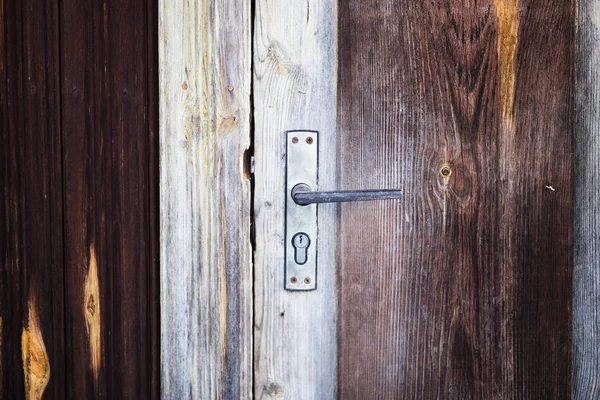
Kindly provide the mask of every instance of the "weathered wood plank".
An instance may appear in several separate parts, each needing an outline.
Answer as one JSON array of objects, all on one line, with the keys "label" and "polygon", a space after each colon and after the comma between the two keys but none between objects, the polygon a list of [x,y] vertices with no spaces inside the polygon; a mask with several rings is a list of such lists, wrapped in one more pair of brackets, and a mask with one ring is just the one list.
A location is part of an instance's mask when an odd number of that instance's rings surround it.
[{"label": "weathered wood plank", "polygon": [[577,74],[576,95],[576,135],[575,158],[575,259],[574,282],[573,390],[573,399],[596,399],[600,397],[600,212],[600,125],[600,0],[580,0],[578,16]]},{"label": "weathered wood plank", "polygon": [[573,237],[573,160],[575,1],[498,0],[473,2],[384,0],[376,2],[340,1],[338,103],[339,107],[340,181],[343,189],[402,188],[406,197],[403,201],[346,204],[340,210],[338,394],[342,399],[451,398],[569,398],[571,388],[571,360]]},{"label": "weathered wood plank", "polygon": [[161,382],[162,397],[172,399],[245,399],[250,397],[251,383],[252,259],[250,237],[250,182],[244,156],[250,145],[250,53],[251,2],[247,0],[221,2],[210,0],[191,1],[177,0],[161,0],[159,9],[160,143],[161,355]]},{"label": "weathered wood plank", "polygon": [[66,323],[67,369],[66,385],[68,397],[77,399],[158,398],[158,309],[156,284],[158,272],[156,260],[156,195],[159,186],[151,163],[157,145],[156,122],[148,120],[156,116],[158,105],[151,85],[156,83],[156,68],[149,65],[157,59],[150,42],[158,24],[149,17],[156,14],[157,1],[133,0],[84,1],[63,0],[61,6],[63,144],[65,199],[65,257],[67,288],[67,319]]},{"label": "weathered wood plank", "polygon": [[313,2],[299,2],[258,0],[256,4],[255,17],[254,75],[255,135],[255,189],[254,206],[256,241],[255,276],[254,370],[254,397],[258,399],[278,398],[303,399],[335,399],[336,377],[336,294],[335,270],[336,206],[328,205],[319,207],[318,290],[310,292],[288,292],[284,290],[284,275],[285,131],[292,129],[316,130],[320,132],[319,151],[319,184],[321,189],[335,189],[336,147],[336,42],[337,2],[333,0]]},{"label": "weathered wood plank", "polygon": [[25,0],[21,1],[0,1],[0,399],[61,399],[65,397],[64,336],[63,234],[62,221],[63,212],[61,152],[58,1]]}]

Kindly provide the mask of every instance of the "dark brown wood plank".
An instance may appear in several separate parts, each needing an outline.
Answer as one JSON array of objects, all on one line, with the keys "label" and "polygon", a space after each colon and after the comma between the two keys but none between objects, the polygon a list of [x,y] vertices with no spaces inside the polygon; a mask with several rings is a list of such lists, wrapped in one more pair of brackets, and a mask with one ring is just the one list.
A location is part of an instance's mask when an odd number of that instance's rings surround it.
[{"label": "dark brown wood plank", "polygon": [[157,320],[158,315],[156,194],[158,188],[155,163],[157,139],[155,119],[157,115],[156,76],[156,45],[149,42],[156,39],[156,1],[128,0],[103,2],[66,0],[61,3],[61,16],[65,207],[67,294],[67,385],[69,398],[154,398],[158,396],[158,371]]},{"label": "dark brown wood plank", "polygon": [[158,25],[159,17],[158,0],[147,1],[147,84],[147,102],[146,115],[148,127],[148,184],[147,189],[149,200],[149,256],[148,293],[149,297],[148,308],[148,345],[150,369],[149,378],[149,390],[151,399],[161,399],[160,384],[161,380],[160,371],[161,362],[160,353],[160,289],[159,256],[160,246],[159,231],[160,227],[159,178],[159,76]]},{"label": "dark brown wood plank", "polygon": [[339,2],[338,140],[340,156],[340,180],[342,189],[403,188],[406,197],[402,201],[350,204],[341,207],[339,263],[338,390],[339,398],[569,398],[571,387],[571,347],[573,247],[573,154],[575,10],[574,1],[500,0],[493,2],[413,2],[394,0],[371,2],[354,1]]},{"label": "dark brown wood plank", "polygon": [[43,393],[44,399],[64,398],[64,294],[61,147],[58,1],[25,0],[21,1],[0,1],[0,164],[0,325],[0,399],[40,399]]}]

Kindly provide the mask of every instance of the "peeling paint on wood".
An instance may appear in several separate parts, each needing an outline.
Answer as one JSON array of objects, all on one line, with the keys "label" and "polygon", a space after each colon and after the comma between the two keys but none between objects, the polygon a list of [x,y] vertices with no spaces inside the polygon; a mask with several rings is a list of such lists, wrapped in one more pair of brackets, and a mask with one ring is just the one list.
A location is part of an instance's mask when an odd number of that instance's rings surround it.
[{"label": "peeling paint on wood", "polygon": [[91,368],[97,385],[98,382],[98,375],[100,370],[101,358],[101,330],[100,295],[96,254],[93,244],[90,248],[89,262],[88,271],[86,277],[84,293],[84,309],[86,325],[88,336],[90,352],[90,357]]},{"label": "peeling paint on wood", "polygon": [[34,303],[30,300],[28,307],[28,318],[27,325],[23,329],[21,339],[21,349],[25,382],[25,391],[27,400],[41,400],[42,396],[50,378],[50,366],[48,356],[42,335],[37,310]]}]

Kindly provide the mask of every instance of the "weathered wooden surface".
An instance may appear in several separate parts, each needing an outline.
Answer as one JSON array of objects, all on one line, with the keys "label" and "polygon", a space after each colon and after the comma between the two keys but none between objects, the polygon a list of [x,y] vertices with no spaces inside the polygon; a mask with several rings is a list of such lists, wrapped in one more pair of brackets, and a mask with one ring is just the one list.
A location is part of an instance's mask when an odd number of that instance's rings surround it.
[{"label": "weathered wooden surface", "polygon": [[65,256],[67,290],[66,349],[66,386],[68,398],[77,399],[109,399],[158,398],[159,372],[157,280],[157,195],[158,185],[155,166],[158,141],[155,120],[158,107],[156,93],[156,50],[157,2],[138,0],[111,0],[100,2],[92,0],[63,0],[61,4],[62,112],[63,137]]},{"label": "weathered wooden surface", "polygon": [[244,155],[250,144],[250,91],[251,51],[250,46],[251,4],[249,0],[218,2],[211,0],[191,2],[180,0],[162,0],[159,7],[160,101],[160,185],[161,315],[161,389],[163,398],[176,399],[245,399],[250,397],[251,383],[252,259],[250,237],[250,182]]},{"label": "weathered wooden surface", "polygon": [[573,366],[573,399],[593,399],[600,398],[600,215],[600,185],[600,11],[600,2],[596,0],[579,0],[576,102],[575,190],[575,234],[574,307]]},{"label": "weathered wooden surface", "polygon": [[420,2],[393,0],[371,2],[355,1],[340,2],[338,104],[341,189],[403,188],[404,201],[346,204],[340,210],[338,396],[343,399],[386,398],[568,398],[571,390],[571,360],[573,241],[573,148],[575,36],[575,1],[498,0],[493,2]]},{"label": "weathered wooden surface", "polygon": [[0,399],[61,399],[65,397],[64,330],[63,239],[62,216],[63,211],[60,125],[59,22],[58,1],[25,0],[21,1],[0,1]]},{"label": "weathered wooden surface", "polygon": [[336,357],[335,325],[336,317],[335,246],[336,206],[330,205],[319,206],[318,280],[316,292],[288,292],[284,290],[284,273],[285,131],[293,129],[316,130],[320,132],[319,151],[319,184],[321,189],[334,189],[336,160],[335,118],[336,74],[337,61],[335,55],[337,11],[337,1],[301,2],[258,0],[255,9],[254,55],[255,181],[254,213],[255,219],[256,247],[254,282],[255,304],[254,341],[254,398],[331,399],[335,397],[336,381],[335,373]]}]

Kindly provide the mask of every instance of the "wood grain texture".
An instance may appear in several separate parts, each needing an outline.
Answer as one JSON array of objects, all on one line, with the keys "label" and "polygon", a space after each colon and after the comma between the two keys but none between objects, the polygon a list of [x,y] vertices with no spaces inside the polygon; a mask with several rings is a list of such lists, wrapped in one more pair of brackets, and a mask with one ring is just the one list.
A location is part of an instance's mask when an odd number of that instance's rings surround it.
[{"label": "wood grain texture", "polygon": [[293,399],[335,399],[336,377],[336,296],[335,269],[336,207],[331,205],[319,206],[317,291],[308,292],[289,292],[284,290],[285,148],[285,131],[296,129],[316,130],[320,132],[319,147],[319,189],[336,189],[335,173],[336,161],[336,46],[337,3],[332,0],[314,2],[310,1],[258,0],[255,12],[254,53],[255,180],[254,207],[256,244],[254,284],[255,302],[254,343],[254,399],[280,398]]},{"label": "wood grain texture", "polygon": [[102,348],[101,343],[101,334],[102,328],[101,309],[99,287],[97,258],[93,244],[90,248],[89,265],[86,275],[84,288],[85,287],[83,299],[84,311],[86,326],[87,339],[89,345],[90,363],[93,377],[95,381],[98,381],[101,367]]},{"label": "wood grain texture", "polygon": [[40,324],[37,308],[34,302],[30,300],[28,306],[28,320],[22,331],[21,342],[21,351],[25,383],[25,398],[28,400],[41,400],[51,375],[51,370],[48,355],[42,334]]},{"label": "wood grain texture", "polygon": [[161,359],[160,336],[160,266],[159,262],[160,240],[159,228],[160,224],[160,215],[159,200],[160,196],[159,183],[159,50],[158,28],[159,24],[159,1],[148,2],[147,13],[147,98],[148,105],[147,112],[148,133],[150,138],[148,151],[149,207],[149,270],[153,271],[148,278],[149,287],[148,316],[151,330],[148,332],[149,346],[151,350],[149,360],[152,366],[150,370],[150,391],[154,398],[161,398],[160,387],[161,383],[160,368]]},{"label": "wood grain texture", "polygon": [[245,154],[250,145],[250,60],[251,1],[247,0],[221,2],[210,0],[191,1],[177,0],[162,0],[159,7],[160,145],[161,357],[162,397],[168,399],[245,399],[251,396],[252,253],[250,239],[250,188],[249,171],[245,170]]},{"label": "wood grain texture", "polygon": [[600,207],[599,187],[600,176],[600,65],[598,61],[600,57],[600,2],[592,0],[580,0],[578,16],[576,106],[575,187],[575,252],[574,285],[573,390],[573,399],[595,399],[600,397],[600,237],[598,233],[600,228],[600,215],[597,211]]},{"label": "wood grain texture", "polygon": [[0,1],[0,320],[0,399],[22,399],[29,398],[60,399],[65,398],[64,335],[64,286],[62,209],[63,205],[62,188],[60,108],[59,39],[59,13],[57,1],[24,0],[20,1]]},{"label": "wood grain texture", "polygon": [[0,400],[3,400],[7,395],[4,390],[5,389],[4,384],[4,370],[6,362],[3,361],[4,357],[2,352],[3,350],[2,343],[3,325],[3,321],[1,316],[0,319]]},{"label": "wood grain texture", "polygon": [[571,390],[571,355],[573,244],[573,149],[575,33],[575,1],[500,0],[492,2],[410,2],[398,0],[367,2],[358,1],[340,2],[339,19],[338,139],[341,189],[403,188],[405,200],[343,205],[340,214],[338,396],[343,399],[446,398],[568,398]]},{"label": "wood grain texture", "polygon": [[157,60],[151,42],[156,39],[156,1],[130,0],[85,1],[65,0],[61,2],[61,38],[64,184],[65,202],[65,258],[67,287],[66,356],[67,375],[66,384],[68,398],[105,399],[158,398],[158,355],[157,250],[156,199],[158,184],[154,165],[158,140],[155,120],[157,107],[155,67],[150,66]]}]

